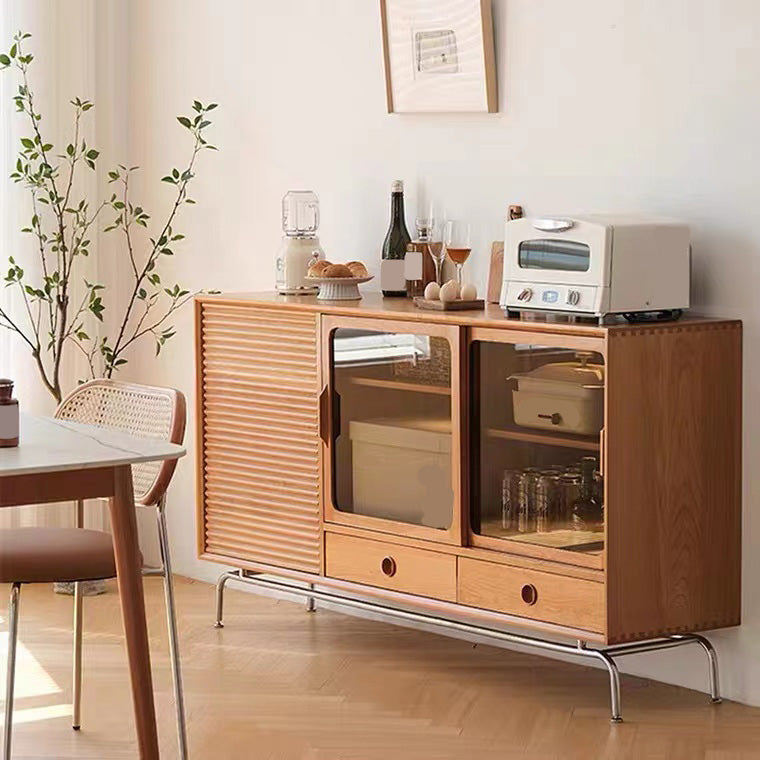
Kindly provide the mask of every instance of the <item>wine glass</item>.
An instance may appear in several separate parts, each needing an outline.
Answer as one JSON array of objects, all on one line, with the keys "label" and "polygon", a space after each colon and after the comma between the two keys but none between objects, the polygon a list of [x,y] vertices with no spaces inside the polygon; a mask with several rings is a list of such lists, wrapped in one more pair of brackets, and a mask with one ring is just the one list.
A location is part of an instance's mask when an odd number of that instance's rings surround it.
[{"label": "wine glass", "polygon": [[427,242],[432,241],[435,224],[434,204],[432,202],[428,204],[427,209],[420,211],[415,220],[415,224],[417,235],[417,239],[422,242]]},{"label": "wine glass", "polygon": [[444,234],[443,238],[444,246],[444,255],[447,255],[455,263],[457,270],[457,281],[460,287],[463,285],[462,272],[463,266],[471,252],[471,226],[469,223],[457,220],[447,220],[444,225]]},{"label": "wine glass", "polygon": [[436,282],[439,286],[442,285],[442,266],[445,259],[445,252],[441,241],[442,237],[442,230],[441,225],[434,219],[431,205],[429,217],[423,218],[417,218],[416,224],[419,241],[426,243],[429,254],[434,262],[436,275]]},{"label": "wine glass", "polygon": [[442,245],[434,242],[440,239],[440,226],[435,219],[434,206],[433,202],[429,202],[427,208],[419,213],[415,220],[415,225],[417,234],[417,238],[421,243],[425,243],[428,251],[435,265],[436,277],[436,282],[439,286],[442,284],[441,269],[445,255],[441,251]]}]

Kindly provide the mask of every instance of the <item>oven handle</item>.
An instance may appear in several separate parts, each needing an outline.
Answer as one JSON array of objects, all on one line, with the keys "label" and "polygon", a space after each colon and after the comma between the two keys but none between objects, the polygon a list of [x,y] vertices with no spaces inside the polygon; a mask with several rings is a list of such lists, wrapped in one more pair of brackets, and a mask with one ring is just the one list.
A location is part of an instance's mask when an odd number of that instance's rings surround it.
[{"label": "oven handle", "polygon": [[563,232],[572,228],[575,223],[569,219],[544,218],[540,218],[533,221],[533,227],[539,231],[548,232]]}]

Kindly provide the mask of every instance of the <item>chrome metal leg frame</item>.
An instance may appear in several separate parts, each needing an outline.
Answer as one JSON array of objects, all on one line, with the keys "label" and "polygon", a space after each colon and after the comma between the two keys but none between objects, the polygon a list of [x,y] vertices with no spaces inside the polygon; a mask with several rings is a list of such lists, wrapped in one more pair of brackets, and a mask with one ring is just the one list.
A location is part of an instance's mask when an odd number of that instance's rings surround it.
[{"label": "chrome metal leg frame", "polygon": [[631,654],[656,651],[691,644],[699,644],[708,656],[711,702],[720,703],[717,656],[709,640],[697,634],[683,634],[647,641],[595,649],[580,641],[575,645],[544,640],[536,637],[493,629],[427,614],[404,610],[378,603],[346,597],[327,591],[317,590],[312,583],[306,587],[293,585],[268,577],[263,577],[242,571],[226,572],[219,579],[217,586],[217,626],[221,628],[222,612],[222,595],[227,581],[234,580],[258,588],[326,602],[351,609],[377,613],[414,623],[437,626],[443,630],[455,631],[491,639],[496,642],[521,645],[588,659],[595,659],[603,663],[609,676],[610,686],[611,723],[622,723],[622,711],[620,678],[615,658]]},{"label": "chrome metal leg frame", "polygon": [[223,614],[224,592],[226,584],[229,580],[235,580],[239,581],[247,579],[243,570],[231,571],[223,573],[218,579],[216,587],[216,617],[215,628],[224,628],[223,619]]},{"label": "chrome metal leg frame", "polygon": [[188,754],[186,720],[178,636],[175,600],[169,543],[163,499],[157,509],[157,516],[159,539],[163,568],[163,577],[171,662],[172,666],[179,749],[181,760],[187,760]]},{"label": "chrome metal leg frame", "polygon": [[74,586],[74,641],[72,681],[73,685],[73,697],[72,728],[78,731],[81,727],[82,676],[82,648],[83,626],[83,602],[82,585],[79,581]]},{"label": "chrome metal leg frame", "polygon": [[650,641],[611,646],[604,650],[609,656],[614,657],[636,654],[672,648],[692,644],[698,644],[706,654],[708,661],[708,680],[711,703],[719,705],[722,701],[720,694],[718,661],[716,652],[711,642],[705,637],[698,634],[689,633],[673,635]]},{"label": "chrome metal leg frame", "polygon": [[4,731],[3,760],[10,760],[11,754],[15,677],[16,655],[18,632],[18,619],[21,584],[15,582],[11,589],[9,604],[8,629],[7,670]]},{"label": "chrome metal leg frame", "polygon": [[[258,573],[242,570],[236,570],[223,573],[218,579],[216,586],[216,621],[214,625],[215,628],[224,628],[223,617],[224,595],[225,588],[228,581],[232,581],[247,582],[250,578],[255,577]],[[316,598],[312,595],[307,595],[305,607],[307,612],[311,613],[316,611]],[[308,584],[307,589],[314,590],[314,584]]]},{"label": "chrome metal leg frame", "polygon": [[[316,599],[312,596],[308,596],[306,600],[306,612],[312,613],[316,611]],[[314,589],[314,584],[309,584],[308,589]]]}]

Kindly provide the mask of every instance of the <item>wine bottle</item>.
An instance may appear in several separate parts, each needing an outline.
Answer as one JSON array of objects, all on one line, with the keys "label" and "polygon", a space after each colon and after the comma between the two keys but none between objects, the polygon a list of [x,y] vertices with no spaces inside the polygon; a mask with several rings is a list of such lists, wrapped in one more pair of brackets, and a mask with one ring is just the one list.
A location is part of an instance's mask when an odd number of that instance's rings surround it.
[{"label": "wine bottle", "polygon": [[[403,262],[411,238],[405,222],[403,181],[398,180],[393,182],[391,198],[391,214],[390,225],[382,247],[382,261],[398,261]],[[406,297],[406,282],[403,272],[403,265],[392,265],[384,267],[389,276],[382,279],[383,295],[387,297]],[[398,277],[398,285],[395,283]]]}]

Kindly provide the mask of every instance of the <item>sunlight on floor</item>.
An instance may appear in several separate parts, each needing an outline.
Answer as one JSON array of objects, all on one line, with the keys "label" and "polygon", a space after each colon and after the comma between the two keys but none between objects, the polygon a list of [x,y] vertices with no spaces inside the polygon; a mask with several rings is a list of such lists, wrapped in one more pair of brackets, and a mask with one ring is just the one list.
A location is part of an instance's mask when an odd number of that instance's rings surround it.
[{"label": "sunlight on floor", "polygon": [[57,704],[53,705],[23,709],[15,709],[13,715],[13,724],[16,725],[60,718],[71,718],[72,710],[72,705],[68,704]]},{"label": "sunlight on floor", "polygon": [[[62,690],[20,639],[17,648],[15,699],[31,698],[56,694],[60,694]],[[4,666],[7,661],[7,647],[8,639],[6,634],[2,639],[2,646],[0,646],[0,661],[3,665],[0,677],[0,693],[4,698],[5,690],[6,671]]]}]

